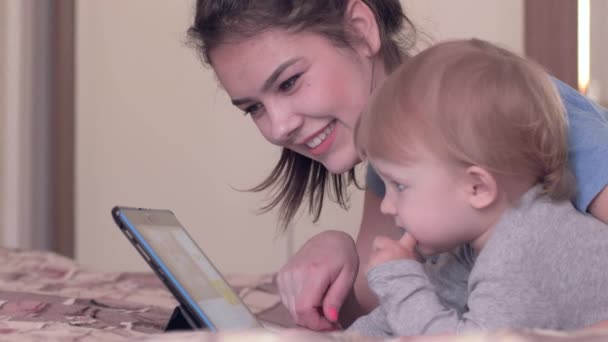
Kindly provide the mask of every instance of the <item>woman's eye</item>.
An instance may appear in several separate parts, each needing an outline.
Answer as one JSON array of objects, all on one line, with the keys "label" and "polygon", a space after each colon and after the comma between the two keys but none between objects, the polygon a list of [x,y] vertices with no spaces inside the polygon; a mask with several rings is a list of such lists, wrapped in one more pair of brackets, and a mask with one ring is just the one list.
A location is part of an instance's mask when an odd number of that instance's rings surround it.
[{"label": "woman's eye", "polygon": [[298,74],[296,75],[295,75],[286,80],[279,85],[279,89],[284,92],[290,90],[295,84],[298,79],[301,75],[302,74]]},{"label": "woman's eye", "polygon": [[255,115],[260,111],[262,106],[260,103],[255,103],[257,104],[254,104],[245,108],[244,115],[250,115],[248,114]]}]

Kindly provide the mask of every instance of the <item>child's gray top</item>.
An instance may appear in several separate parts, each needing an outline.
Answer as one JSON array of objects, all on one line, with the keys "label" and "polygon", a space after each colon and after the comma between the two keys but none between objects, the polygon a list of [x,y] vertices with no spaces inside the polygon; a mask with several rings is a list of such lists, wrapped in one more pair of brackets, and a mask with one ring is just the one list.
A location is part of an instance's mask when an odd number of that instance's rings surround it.
[{"label": "child's gray top", "polygon": [[[608,225],[577,211],[569,201],[554,202],[541,194],[538,186],[525,193],[517,208],[509,209],[501,218],[480,254],[475,259],[469,246],[464,246],[455,253],[445,253],[434,263],[422,264],[412,260],[398,260],[379,265],[367,273],[369,284],[380,300],[380,306],[368,315],[358,319],[349,329],[366,335],[383,336],[454,333],[476,330],[492,330],[509,327],[528,327],[567,330],[580,328],[608,318]],[[471,266],[470,277],[465,278]]]}]

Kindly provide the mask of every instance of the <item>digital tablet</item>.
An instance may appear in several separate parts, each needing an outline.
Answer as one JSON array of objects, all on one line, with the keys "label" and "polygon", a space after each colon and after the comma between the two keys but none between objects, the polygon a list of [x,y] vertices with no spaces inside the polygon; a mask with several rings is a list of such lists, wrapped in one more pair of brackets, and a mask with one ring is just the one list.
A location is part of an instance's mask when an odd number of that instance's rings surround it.
[{"label": "digital tablet", "polygon": [[228,284],[201,249],[192,239],[173,213],[169,210],[133,208],[116,206],[112,210],[112,215],[117,225],[128,239],[180,303],[183,316],[193,328],[207,328],[213,331],[241,330],[262,327],[262,325]]}]

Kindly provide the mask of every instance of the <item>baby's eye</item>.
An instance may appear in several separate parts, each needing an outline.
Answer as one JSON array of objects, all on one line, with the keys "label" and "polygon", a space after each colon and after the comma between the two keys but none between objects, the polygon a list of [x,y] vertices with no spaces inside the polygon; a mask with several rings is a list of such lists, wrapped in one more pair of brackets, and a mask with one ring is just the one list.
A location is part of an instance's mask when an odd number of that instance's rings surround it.
[{"label": "baby's eye", "polygon": [[395,188],[398,192],[400,192],[404,191],[407,187],[405,185],[395,182],[393,182],[393,184]]},{"label": "baby's eye", "polygon": [[255,104],[254,104],[245,108],[244,114],[245,116],[250,114],[252,115],[256,115],[261,109],[263,104],[257,103]]},{"label": "baby's eye", "polygon": [[295,75],[286,80],[279,85],[279,89],[284,92],[290,90],[295,84],[301,75],[302,74],[299,74]]}]

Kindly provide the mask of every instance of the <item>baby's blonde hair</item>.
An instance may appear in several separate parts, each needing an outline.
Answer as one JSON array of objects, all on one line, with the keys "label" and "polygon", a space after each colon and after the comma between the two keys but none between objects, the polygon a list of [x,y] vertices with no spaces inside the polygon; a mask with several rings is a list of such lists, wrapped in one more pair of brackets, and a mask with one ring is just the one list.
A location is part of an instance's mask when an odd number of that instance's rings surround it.
[{"label": "baby's blonde hair", "polygon": [[548,75],[537,65],[506,50],[484,41],[474,39],[443,42],[428,49],[403,63],[385,82],[371,100],[356,129],[355,138],[360,154],[365,157],[395,160],[405,163],[415,160],[417,150],[422,147],[430,150],[443,158],[465,165],[479,165],[496,175],[535,177],[550,197],[557,200],[569,199],[574,193],[573,178],[568,168],[568,125],[561,99]]}]

